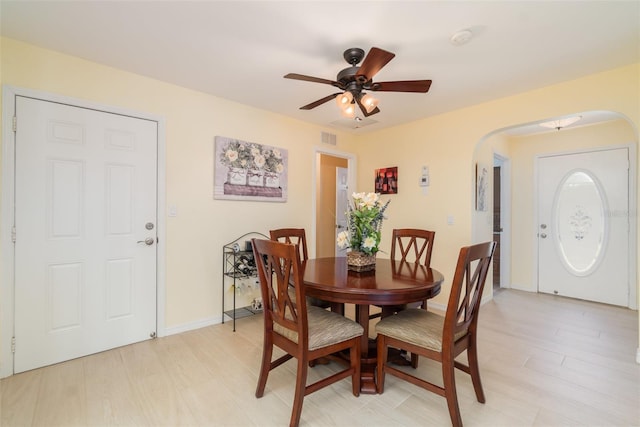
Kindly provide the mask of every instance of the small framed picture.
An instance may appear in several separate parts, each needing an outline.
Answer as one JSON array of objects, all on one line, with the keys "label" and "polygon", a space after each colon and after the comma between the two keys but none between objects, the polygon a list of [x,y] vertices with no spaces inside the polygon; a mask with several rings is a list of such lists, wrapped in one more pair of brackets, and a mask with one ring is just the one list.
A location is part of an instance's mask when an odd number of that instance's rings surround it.
[{"label": "small framed picture", "polygon": [[390,168],[375,169],[374,185],[374,189],[376,193],[383,194],[398,194],[398,167],[388,167]]},{"label": "small framed picture", "polygon": [[484,165],[477,163],[476,166],[476,211],[487,211],[488,209],[487,202],[488,204],[488,185],[489,173],[488,168]]}]

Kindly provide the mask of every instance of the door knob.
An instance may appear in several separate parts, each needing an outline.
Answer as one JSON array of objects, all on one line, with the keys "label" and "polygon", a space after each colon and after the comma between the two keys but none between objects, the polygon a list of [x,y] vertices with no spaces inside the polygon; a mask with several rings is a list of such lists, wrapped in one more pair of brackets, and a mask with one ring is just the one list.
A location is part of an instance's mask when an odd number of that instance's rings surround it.
[{"label": "door knob", "polygon": [[547,235],[546,233],[542,233],[541,232],[540,237],[544,239],[545,237],[546,239]]},{"label": "door knob", "polygon": [[153,244],[155,240],[153,237],[149,237],[144,240],[137,241],[137,243],[145,243],[147,245],[153,245]]}]

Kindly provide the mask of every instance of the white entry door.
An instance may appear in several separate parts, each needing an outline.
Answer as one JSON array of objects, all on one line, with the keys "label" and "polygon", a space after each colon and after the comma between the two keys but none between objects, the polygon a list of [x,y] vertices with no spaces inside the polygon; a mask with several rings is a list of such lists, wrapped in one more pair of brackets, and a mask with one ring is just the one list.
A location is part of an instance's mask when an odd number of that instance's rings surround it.
[{"label": "white entry door", "polygon": [[15,251],[15,373],[155,337],[156,325],[156,268],[157,122],[30,98],[17,96],[16,104]]},{"label": "white entry door", "polygon": [[539,208],[538,241],[538,291],[622,306],[629,306],[629,171],[628,149],[623,148],[566,155],[543,157],[538,160],[538,204]]},{"label": "white entry door", "polygon": [[[347,221],[345,213],[347,212],[349,200],[348,189],[348,168],[336,167],[336,211],[335,209],[336,220],[335,240],[337,243],[337,234],[347,229]],[[340,249],[336,242],[336,256],[346,256],[346,249]]]}]

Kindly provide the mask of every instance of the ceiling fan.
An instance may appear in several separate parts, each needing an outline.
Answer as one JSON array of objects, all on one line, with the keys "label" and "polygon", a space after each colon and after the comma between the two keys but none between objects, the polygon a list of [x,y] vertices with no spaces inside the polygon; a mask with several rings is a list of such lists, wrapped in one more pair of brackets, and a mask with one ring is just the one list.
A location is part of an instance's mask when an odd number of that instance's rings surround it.
[{"label": "ceiling fan", "polygon": [[[364,91],[409,92],[417,92],[424,93],[428,92],[432,82],[431,80],[416,80],[381,82],[373,82],[374,75],[396,56],[395,54],[373,46],[365,58],[363,49],[357,48],[351,48],[344,51],[343,57],[350,66],[337,73],[336,81],[293,73],[286,74],[283,78],[327,84],[334,86],[343,91],[332,94],[299,108],[307,111],[334,99],[341,108],[345,116],[354,118],[357,104],[366,118],[381,111],[377,108],[378,100]],[[357,65],[362,61],[361,66]]]}]

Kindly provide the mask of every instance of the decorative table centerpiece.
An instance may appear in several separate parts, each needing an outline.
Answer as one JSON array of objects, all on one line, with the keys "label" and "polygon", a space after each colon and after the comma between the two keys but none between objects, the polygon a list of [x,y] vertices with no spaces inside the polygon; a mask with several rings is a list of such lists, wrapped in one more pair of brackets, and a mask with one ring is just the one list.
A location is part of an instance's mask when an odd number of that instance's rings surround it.
[{"label": "decorative table centerpiece", "polygon": [[347,253],[347,265],[349,270],[361,272],[375,270],[376,254],[379,250],[382,222],[384,218],[384,213],[388,206],[390,201],[382,205],[378,193],[352,193],[353,205],[349,205],[349,209],[346,213],[347,219],[347,230],[339,233],[337,239],[338,246],[343,249],[348,247],[352,250]]}]

